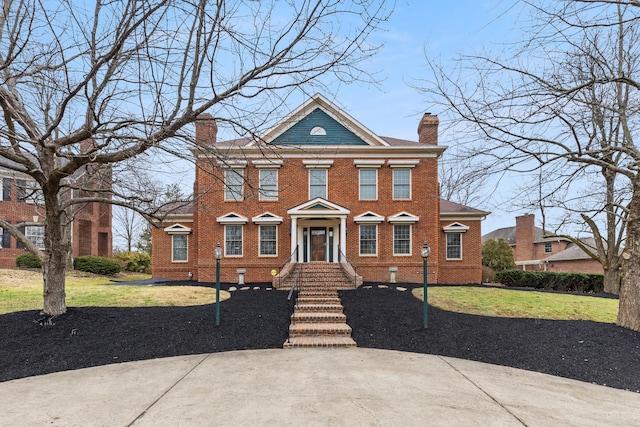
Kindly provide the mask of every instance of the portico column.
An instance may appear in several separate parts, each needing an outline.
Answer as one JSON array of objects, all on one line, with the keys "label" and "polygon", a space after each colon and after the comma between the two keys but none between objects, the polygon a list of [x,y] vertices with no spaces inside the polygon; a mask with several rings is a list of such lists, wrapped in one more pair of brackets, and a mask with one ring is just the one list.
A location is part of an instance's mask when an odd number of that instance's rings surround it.
[{"label": "portico column", "polygon": [[[290,233],[291,237],[291,253],[296,250],[297,246],[297,218],[292,216],[291,221],[291,229]],[[293,262],[297,262],[300,258],[300,253],[298,252]]]},{"label": "portico column", "polygon": [[345,258],[346,256],[346,217],[341,217],[340,222],[340,250]]}]

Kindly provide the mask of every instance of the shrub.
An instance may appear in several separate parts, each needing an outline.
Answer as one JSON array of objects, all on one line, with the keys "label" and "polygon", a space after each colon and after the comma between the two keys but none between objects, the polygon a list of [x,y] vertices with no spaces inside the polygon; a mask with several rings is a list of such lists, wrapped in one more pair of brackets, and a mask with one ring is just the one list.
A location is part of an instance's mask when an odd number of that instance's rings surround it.
[{"label": "shrub", "polygon": [[115,255],[115,257],[120,263],[120,264],[125,271],[136,272],[149,272],[151,265],[151,258],[148,254],[144,253],[136,252],[121,252]]},{"label": "shrub", "polygon": [[75,258],[74,263],[74,268],[78,270],[101,275],[112,275],[120,272],[121,269],[119,264],[115,261],[107,258],[95,256],[80,256]]},{"label": "shrub", "polygon": [[515,269],[516,265],[514,261],[514,257],[512,248],[506,240],[501,238],[497,240],[492,239],[485,241],[482,247],[482,264],[491,268],[495,271],[501,271],[507,269]]},{"label": "shrub", "polygon": [[41,268],[42,266],[40,259],[35,255],[31,253],[24,253],[16,258],[16,263],[17,267],[26,268]]},{"label": "shrub", "polygon": [[496,272],[491,268],[487,266],[483,265],[482,268],[482,282],[487,283],[494,283],[496,279]]},{"label": "shrub", "polygon": [[497,273],[496,278],[497,281],[509,287],[529,287],[539,289],[580,292],[602,292],[604,287],[604,282],[603,275],[578,273],[535,272],[518,270],[504,270]]}]

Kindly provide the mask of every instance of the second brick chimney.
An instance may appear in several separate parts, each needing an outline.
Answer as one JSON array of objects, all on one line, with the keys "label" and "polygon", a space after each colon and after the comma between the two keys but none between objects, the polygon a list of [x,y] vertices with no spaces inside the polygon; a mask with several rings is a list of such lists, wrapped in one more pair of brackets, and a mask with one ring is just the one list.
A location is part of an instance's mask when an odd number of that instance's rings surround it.
[{"label": "second brick chimney", "polygon": [[422,118],[419,124],[418,129],[418,140],[420,143],[431,144],[438,144],[438,130],[439,120],[437,116],[430,113],[425,113]]},{"label": "second brick chimney", "polygon": [[516,217],[516,245],[514,253],[514,261],[526,261],[534,259],[534,249],[535,227],[535,216],[532,214],[521,215]]},{"label": "second brick chimney", "polygon": [[212,118],[211,114],[203,113],[198,116],[196,120],[196,142],[199,144],[203,144],[212,145],[216,143],[217,138],[217,134],[218,128],[215,119]]}]

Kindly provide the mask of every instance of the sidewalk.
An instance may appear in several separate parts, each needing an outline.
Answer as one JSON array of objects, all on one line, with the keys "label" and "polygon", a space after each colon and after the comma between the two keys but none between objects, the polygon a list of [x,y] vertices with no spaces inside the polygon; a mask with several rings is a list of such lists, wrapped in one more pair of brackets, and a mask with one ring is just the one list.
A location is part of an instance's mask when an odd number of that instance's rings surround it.
[{"label": "sidewalk", "polygon": [[640,426],[640,394],[580,382],[542,374],[446,357],[372,349],[321,349],[302,349],[245,351],[177,357],[111,365],[53,374],[0,383],[0,425],[23,426],[312,426],[598,426]]}]

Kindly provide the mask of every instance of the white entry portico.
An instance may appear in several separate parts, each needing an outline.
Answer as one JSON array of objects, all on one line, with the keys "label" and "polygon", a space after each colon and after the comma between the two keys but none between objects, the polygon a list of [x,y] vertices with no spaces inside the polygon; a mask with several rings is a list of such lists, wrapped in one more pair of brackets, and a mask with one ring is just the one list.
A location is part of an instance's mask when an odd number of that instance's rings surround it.
[{"label": "white entry portico", "polygon": [[294,262],[339,262],[341,253],[346,254],[346,219],[350,213],[348,209],[321,198],[315,198],[288,210],[287,214],[291,220],[291,253],[296,253]]}]

